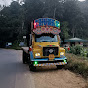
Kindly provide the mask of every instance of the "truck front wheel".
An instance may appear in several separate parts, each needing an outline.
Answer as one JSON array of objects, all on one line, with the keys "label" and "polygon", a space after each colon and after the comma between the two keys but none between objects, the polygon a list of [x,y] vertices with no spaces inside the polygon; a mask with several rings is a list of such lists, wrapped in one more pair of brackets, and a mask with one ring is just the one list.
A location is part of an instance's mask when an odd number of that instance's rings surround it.
[{"label": "truck front wheel", "polygon": [[24,51],[23,52],[23,58],[22,59],[24,65],[26,62],[26,55]]},{"label": "truck front wheel", "polygon": [[35,65],[34,67],[33,64],[29,65],[30,72],[31,71],[35,71],[36,69]]}]

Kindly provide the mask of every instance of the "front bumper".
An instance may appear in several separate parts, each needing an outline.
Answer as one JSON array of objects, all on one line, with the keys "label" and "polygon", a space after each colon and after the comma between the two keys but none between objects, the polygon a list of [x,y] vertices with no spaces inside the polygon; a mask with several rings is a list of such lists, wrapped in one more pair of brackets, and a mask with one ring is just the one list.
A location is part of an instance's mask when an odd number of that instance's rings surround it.
[{"label": "front bumper", "polygon": [[35,66],[45,66],[56,65],[63,65],[67,64],[67,62],[63,63],[65,62],[60,62],[56,63],[49,63],[37,64],[32,65]]},{"label": "front bumper", "polygon": [[[44,66],[57,65],[66,65],[67,63],[67,59],[64,55],[64,57],[54,58],[55,59],[51,61],[51,60],[48,59],[50,58],[46,58],[34,59],[31,61],[34,67],[35,66]],[[37,63],[39,64],[34,64],[35,61],[39,62]],[[65,59],[65,63],[64,61]]]}]

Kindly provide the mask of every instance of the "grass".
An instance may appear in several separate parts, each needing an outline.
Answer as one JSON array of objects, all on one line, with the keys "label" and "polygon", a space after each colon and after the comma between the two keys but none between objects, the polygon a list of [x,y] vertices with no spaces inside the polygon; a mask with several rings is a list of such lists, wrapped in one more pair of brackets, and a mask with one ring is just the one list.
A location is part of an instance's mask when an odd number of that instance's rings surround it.
[{"label": "grass", "polygon": [[73,54],[66,53],[66,57],[68,58],[68,63],[66,67],[68,69],[74,72],[81,74],[84,78],[88,79],[88,58],[86,57],[87,58],[83,57],[77,56]]},{"label": "grass", "polygon": [[10,49],[21,50],[21,47],[19,46],[10,46],[12,47],[8,47],[5,49]]},{"label": "grass", "polygon": [[19,46],[13,46],[11,48],[16,50],[20,50],[23,49]]}]

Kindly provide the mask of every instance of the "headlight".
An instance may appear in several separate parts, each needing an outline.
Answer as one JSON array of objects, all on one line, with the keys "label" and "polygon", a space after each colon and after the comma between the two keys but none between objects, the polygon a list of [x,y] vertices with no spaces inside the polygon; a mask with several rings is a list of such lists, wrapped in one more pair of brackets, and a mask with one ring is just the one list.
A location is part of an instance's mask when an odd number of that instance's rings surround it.
[{"label": "headlight", "polygon": [[60,52],[60,55],[64,55],[64,52]]},{"label": "headlight", "polygon": [[40,56],[40,53],[36,53],[35,56]]}]

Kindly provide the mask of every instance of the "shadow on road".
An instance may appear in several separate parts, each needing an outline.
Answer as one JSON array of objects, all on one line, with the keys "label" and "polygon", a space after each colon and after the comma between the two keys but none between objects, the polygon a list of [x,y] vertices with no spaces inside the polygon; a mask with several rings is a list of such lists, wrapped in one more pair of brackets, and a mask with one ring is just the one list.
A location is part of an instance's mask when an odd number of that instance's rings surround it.
[{"label": "shadow on road", "polygon": [[65,68],[59,69],[58,70],[56,66],[46,66],[44,67],[37,67],[35,71],[33,72],[37,73],[35,72],[40,73],[44,72],[42,73],[46,72],[45,73],[49,72],[53,72],[58,71],[63,69]]}]

